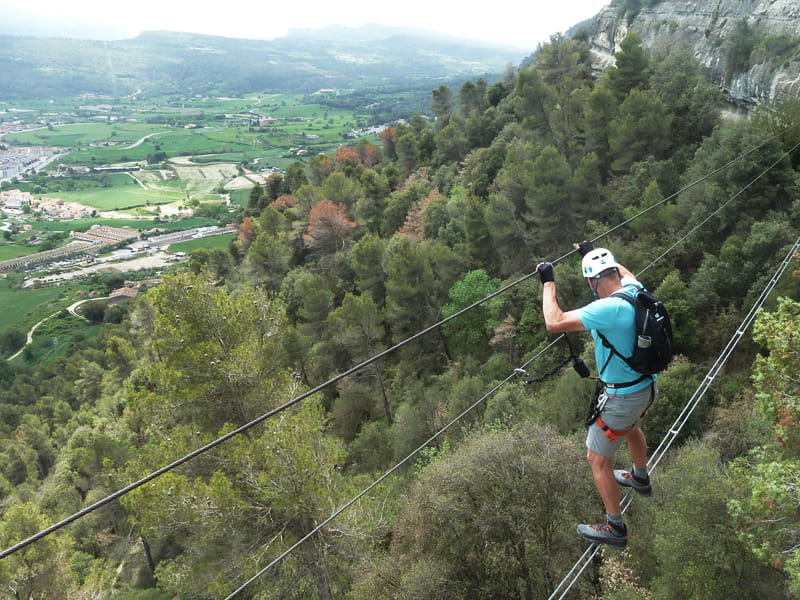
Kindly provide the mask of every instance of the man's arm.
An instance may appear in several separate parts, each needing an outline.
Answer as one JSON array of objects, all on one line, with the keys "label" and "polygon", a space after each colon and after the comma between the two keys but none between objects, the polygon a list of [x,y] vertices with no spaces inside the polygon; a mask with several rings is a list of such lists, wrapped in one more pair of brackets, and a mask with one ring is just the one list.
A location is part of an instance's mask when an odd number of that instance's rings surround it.
[{"label": "man's arm", "polygon": [[621,278],[628,277],[637,280],[636,276],[630,272],[627,268],[620,264],[617,265],[617,266],[620,277]]},{"label": "man's arm", "polygon": [[559,333],[575,331],[584,331],[585,329],[576,311],[572,311],[564,312],[558,304],[557,299],[555,282],[550,281],[543,284],[543,314],[547,331],[555,333]]}]

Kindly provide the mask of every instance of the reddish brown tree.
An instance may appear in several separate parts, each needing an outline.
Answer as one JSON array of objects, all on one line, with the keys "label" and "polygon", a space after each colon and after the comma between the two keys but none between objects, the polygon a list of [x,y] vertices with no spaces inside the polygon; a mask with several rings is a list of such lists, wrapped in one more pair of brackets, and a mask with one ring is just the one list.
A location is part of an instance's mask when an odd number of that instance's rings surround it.
[{"label": "reddish brown tree", "polygon": [[290,195],[282,195],[277,198],[268,205],[272,207],[281,212],[285,211],[287,208],[291,208],[297,205],[298,201],[294,196]]},{"label": "reddish brown tree", "polygon": [[381,162],[381,155],[378,147],[374,145],[367,140],[363,138],[356,143],[355,150],[359,157],[362,165],[366,168],[373,168]]},{"label": "reddish brown tree", "polygon": [[426,207],[432,199],[441,195],[436,187],[428,195],[412,206],[407,215],[403,226],[399,229],[398,233],[404,235],[420,238],[424,237],[423,230],[423,215]]},{"label": "reddish brown tree", "polygon": [[351,231],[357,224],[346,217],[344,204],[335,205],[327,200],[320,200],[310,211],[308,228],[302,239],[306,246],[319,252],[332,253],[343,249],[350,236]]},{"label": "reddish brown tree", "polygon": [[338,170],[349,164],[353,166],[362,164],[361,158],[354,148],[349,146],[339,146],[334,153],[334,162]]},{"label": "reddish brown tree", "polygon": [[246,254],[247,250],[252,242],[257,238],[257,231],[254,226],[253,219],[248,216],[243,219],[238,231],[237,240],[240,251],[242,255]]},{"label": "reddish brown tree", "polygon": [[385,155],[389,158],[392,159],[396,158],[396,128],[390,127],[383,130],[380,135]]}]

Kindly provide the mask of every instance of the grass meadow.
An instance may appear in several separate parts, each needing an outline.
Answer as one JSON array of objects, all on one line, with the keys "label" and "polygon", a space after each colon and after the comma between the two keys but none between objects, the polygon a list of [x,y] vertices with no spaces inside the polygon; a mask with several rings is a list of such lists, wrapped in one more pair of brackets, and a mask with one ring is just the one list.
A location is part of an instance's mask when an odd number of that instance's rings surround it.
[{"label": "grass meadow", "polygon": [[30,246],[7,244],[2,244],[0,247],[0,261],[9,260],[30,254],[35,253],[38,249]]},{"label": "grass meadow", "polygon": [[78,191],[64,192],[58,192],[55,196],[65,201],[74,202],[102,211],[112,211],[140,207],[154,206],[178,202],[185,198],[186,194],[180,191],[172,191],[144,189],[137,185],[129,186],[102,188],[92,188]]},{"label": "grass meadow", "polygon": [[[358,125],[359,119],[355,110],[335,108],[309,102],[306,96],[276,94],[224,99],[218,98],[186,99],[163,98],[155,103],[149,102],[145,112],[131,106],[128,120],[111,121],[107,119],[51,126],[7,135],[4,139],[14,145],[40,145],[70,148],[71,152],[62,162],[75,165],[106,165],[118,163],[146,161],[148,156],[163,151],[169,156],[208,156],[216,160],[240,162],[268,156],[285,156],[290,147],[304,147],[314,152],[325,151],[345,141],[345,133]],[[251,128],[249,119],[268,117],[277,121],[262,127]]]},{"label": "grass meadow", "polygon": [[166,126],[160,124],[91,122],[87,123],[66,124],[40,128],[6,135],[3,140],[15,145],[33,145],[54,146],[68,148],[80,148],[98,144],[98,150],[116,148],[120,146],[129,146],[147,135],[164,131]]},{"label": "grass meadow", "polygon": [[13,326],[26,331],[37,322],[43,318],[65,308],[82,297],[77,292],[88,289],[84,286],[75,285],[56,287],[49,287],[37,289],[17,289],[8,279],[0,279],[0,332]]},{"label": "grass meadow", "polygon": [[230,233],[189,240],[174,244],[170,244],[169,250],[173,252],[185,252],[189,253],[200,248],[206,249],[219,248],[227,249],[235,235],[234,233]]}]

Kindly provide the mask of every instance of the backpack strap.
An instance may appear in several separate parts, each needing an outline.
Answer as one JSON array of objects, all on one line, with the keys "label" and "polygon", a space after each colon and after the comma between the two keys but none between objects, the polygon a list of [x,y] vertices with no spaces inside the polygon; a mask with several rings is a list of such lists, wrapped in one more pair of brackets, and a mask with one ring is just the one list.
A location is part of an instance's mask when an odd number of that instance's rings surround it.
[{"label": "backpack strap", "polygon": [[[631,357],[626,357],[619,352],[599,330],[595,330],[598,336],[601,340],[604,346],[610,349],[609,355],[603,366],[598,372],[598,376],[602,381],[602,375],[609,363],[614,353],[627,364],[632,370],[637,371],[631,364]],[[620,383],[604,383],[608,388],[617,389],[632,386],[652,376],[645,374],[633,381]],[[609,297],[614,297],[622,299],[628,302],[634,309],[634,319],[636,318],[635,311],[634,300],[628,295],[622,292],[618,291],[611,294]]]},{"label": "backpack strap", "polygon": [[[607,367],[613,355],[615,354],[627,364],[632,369],[634,368],[630,363],[630,358],[623,355],[619,352],[601,332],[596,330],[597,335],[599,336],[604,346],[610,349],[611,351],[608,358],[599,373],[602,380],[602,373]],[[628,383],[627,385],[632,385],[642,380],[646,375],[641,378],[633,382]],[[616,384],[616,387],[625,387],[621,384]]]}]

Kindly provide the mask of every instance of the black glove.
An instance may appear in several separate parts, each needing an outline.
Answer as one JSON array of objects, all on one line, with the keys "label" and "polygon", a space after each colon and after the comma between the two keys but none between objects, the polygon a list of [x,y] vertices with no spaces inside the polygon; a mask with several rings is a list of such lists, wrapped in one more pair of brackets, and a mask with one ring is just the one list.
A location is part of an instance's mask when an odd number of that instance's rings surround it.
[{"label": "black glove", "polygon": [[594,249],[593,242],[589,241],[584,241],[577,244],[577,248],[582,258],[587,254]]},{"label": "black glove", "polygon": [[541,281],[543,284],[547,282],[555,282],[555,275],[553,265],[550,263],[540,263],[537,267],[537,271],[539,272]]}]

